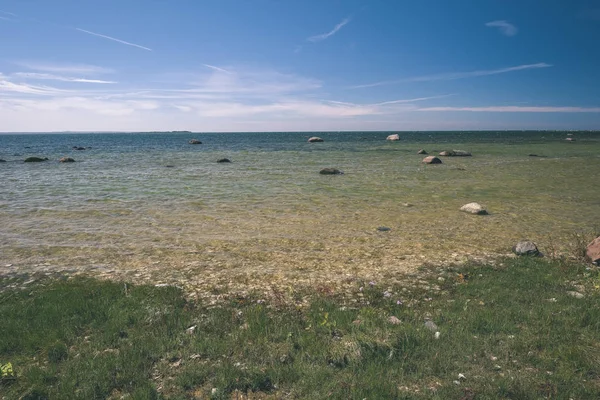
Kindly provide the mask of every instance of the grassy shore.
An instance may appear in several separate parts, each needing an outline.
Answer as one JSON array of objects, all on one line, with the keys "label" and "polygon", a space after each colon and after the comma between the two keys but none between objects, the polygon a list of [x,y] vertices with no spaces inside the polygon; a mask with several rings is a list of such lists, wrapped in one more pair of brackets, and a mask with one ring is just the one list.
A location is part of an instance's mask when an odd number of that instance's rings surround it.
[{"label": "grassy shore", "polygon": [[[325,291],[310,295],[310,302],[277,301],[277,295],[267,302],[252,297],[229,299],[216,306],[187,301],[179,288],[143,286],[87,279],[58,277],[29,282],[27,277],[3,278],[0,285],[0,364],[11,363],[14,373],[0,379],[0,398],[13,399],[299,399],[600,399],[600,274],[595,268],[571,262],[533,258],[503,259],[492,265],[468,265],[450,268],[425,267],[412,289],[389,287],[383,282],[357,282],[354,294],[341,296]],[[304,298],[308,293],[293,293],[285,298]]]}]

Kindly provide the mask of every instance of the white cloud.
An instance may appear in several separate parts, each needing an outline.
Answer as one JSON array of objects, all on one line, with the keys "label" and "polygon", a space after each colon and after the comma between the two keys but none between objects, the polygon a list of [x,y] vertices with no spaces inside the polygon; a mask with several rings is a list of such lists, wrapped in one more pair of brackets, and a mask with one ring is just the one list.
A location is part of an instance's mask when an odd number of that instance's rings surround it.
[{"label": "white cloud", "polygon": [[330,31],[326,33],[313,36],[309,37],[307,40],[312,42],[316,42],[324,40],[335,34],[344,26],[351,21],[350,20],[349,18],[346,18],[339,23]]},{"label": "white cloud", "polygon": [[93,65],[83,64],[53,63],[30,61],[16,61],[14,64],[30,70],[37,71],[55,73],[62,73],[83,75],[86,76],[104,74],[115,73],[113,69]]},{"label": "white cloud", "polygon": [[525,113],[600,113],[600,107],[539,107],[533,106],[529,107],[525,106],[488,106],[486,107],[435,107],[421,108],[417,111],[444,112],[460,111],[473,112],[507,112],[514,113],[518,112]]},{"label": "white cloud", "polygon": [[369,84],[357,85],[348,88],[352,89],[365,88],[388,85],[412,82],[423,82],[445,80],[454,80],[475,77],[488,76],[524,70],[546,68],[554,66],[546,63],[537,63],[535,64],[528,64],[492,70],[482,70],[466,72],[452,73],[444,73],[440,74],[406,78],[397,80],[383,81]]},{"label": "white cloud", "polygon": [[78,28],[75,28],[75,30],[91,35],[103,38],[120,43],[130,46],[139,48],[145,50],[149,51],[153,51],[152,49],[136,44],[119,39],[109,36],[97,33],[82,29]]},{"label": "white cloud", "polygon": [[83,83],[108,84],[114,84],[118,82],[111,81],[92,79],[69,77],[56,75],[43,73],[18,72],[10,75],[12,76],[25,79],[46,80],[53,80],[66,82]]},{"label": "white cloud", "polygon": [[485,26],[490,27],[498,28],[501,33],[506,36],[515,36],[518,32],[518,31],[517,27],[510,23],[504,20],[499,20],[495,21],[492,21],[485,24]]}]

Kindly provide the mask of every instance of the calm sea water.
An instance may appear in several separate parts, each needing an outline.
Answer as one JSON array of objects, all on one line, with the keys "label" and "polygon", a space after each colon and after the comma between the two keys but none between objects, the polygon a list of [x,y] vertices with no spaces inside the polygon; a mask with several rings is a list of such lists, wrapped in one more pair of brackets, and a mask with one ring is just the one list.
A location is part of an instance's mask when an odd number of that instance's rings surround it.
[{"label": "calm sea water", "polygon": [[[329,279],[400,269],[427,260],[461,260],[479,255],[505,253],[516,240],[527,237],[538,241],[550,251],[562,247],[574,233],[598,228],[600,211],[597,178],[600,174],[600,132],[490,132],[403,132],[401,142],[385,142],[388,132],[246,133],[24,134],[0,134],[0,188],[0,270],[12,272],[58,268],[138,271],[141,277],[158,280],[185,279],[196,282],[217,281],[233,276],[248,283],[253,277]],[[423,165],[417,151],[422,148],[431,154],[451,148],[473,152],[473,157],[443,158],[443,165]],[[467,202],[480,202],[491,215],[477,218],[456,211]],[[318,171],[331,166],[346,172],[341,176],[322,176]],[[48,163],[22,163],[27,156],[49,157]],[[306,143],[309,136],[322,136],[324,143]],[[63,165],[56,161],[66,155],[77,162]],[[192,137],[204,142],[200,145],[187,144]],[[389,232],[377,232],[378,225],[392,228]],[[229,164],[215,162],[224,156],[233,162]],[[73,146],[87,147],[84,151],[73,150]],[[569,133],[576,141],[564,141]]]}]

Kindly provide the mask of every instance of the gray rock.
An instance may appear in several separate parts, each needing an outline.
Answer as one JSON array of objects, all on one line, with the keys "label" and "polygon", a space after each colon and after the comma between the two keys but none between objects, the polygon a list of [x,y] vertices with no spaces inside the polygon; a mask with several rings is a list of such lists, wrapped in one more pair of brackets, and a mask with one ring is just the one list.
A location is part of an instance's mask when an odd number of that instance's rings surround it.
[{"label": "gray rock", "polygon": [[343,172],[335,168],[324,168],[318,173],[325,175],[339,175],[343,174]]},{"label": "gray rock", "polygon": [[0,159],[0,163],[6,162],[6,160]]},{"label": "gray rock", "polygon": [[600,264],[600,237],[598,237],[595,239],[587,246],[586,251],[586,258],[590,260],[592,262],[596,264]]},{"label": "gray rock", "polygon": [[76,161],[72,158],[68,157],[61,157],[63,158],[59,159],[59,162],[64,163],[71,163]]},{"label": "gray rock", "polygon": [[422,163],[431,164],[442,164],[442,160],[437,157],[433,156],[427,156],[429,157],[425,157],[422,161]]},{"label": "gray rock", "polygon": [[222,158],[218,160],[217,159],[217,163],[231,163],[231,160],[227,158]]},{"label": "gray rock", "polygon": [[401,320],[394,316],[390,316],[388,319],[388,322],[391,324],[396,325],[401,324]]},{"label": "gray rock", "polygon": [[386,232],[391,230],[391,228],[383,226],[381,226],[377,228],[377,230],[382,232]]},{"label": "gray rock", "polygon": [[440,156],[457,157],[466,157],[471,156],[473,155],[469,152],[461,150],[453,150],[449,151],[443,151],[439,153]]},{"label": "gray rock", "polygon": [[585,297],[584,294],[581,293],[576,291],[567,291],[567,294],[572,297],[580,299]]},{"label": "gray rock", "polygon": [[435,332],[439,331],[439,327],[432,321],[430,320],[426,320],[424,324],[425,327],[429,330],[433,332]]},{"label": "gray rock", "polygon": [[512,250],[516,255],[521,256],[538,256],[541,254],[538,249],[534,242],[523,240],[525,241],[520,241],[514,246],[513,246]]},{"label": "gray rock", "polygon": [[324,140],[322,138],[318,137],[312,137],[308,139],[308,142],[311,143],[320,142],[324,142]]},{"label": "gray rock", "polygon": [[427,155],[428,153],[423,149],[421,149],[416,153],[422,155]]},{"label": "gray rock", "polygon": [[192,144],[202,144],[202,142],[200,140],[196,139],[192,139],[187,143]]},{"label": "gray rock", "polygon": [[488,214],[487,211],[479,204],[474,202],[465,205],[460,208],[460,211],[466,212],[471,214],[480,215],[484,215]]},{"label": "gray rock", "polygon": [[24,162],[41,162],[48,161],[48,159],[47,157],[43,158],[39,157],[29,157],[25,159]]}]

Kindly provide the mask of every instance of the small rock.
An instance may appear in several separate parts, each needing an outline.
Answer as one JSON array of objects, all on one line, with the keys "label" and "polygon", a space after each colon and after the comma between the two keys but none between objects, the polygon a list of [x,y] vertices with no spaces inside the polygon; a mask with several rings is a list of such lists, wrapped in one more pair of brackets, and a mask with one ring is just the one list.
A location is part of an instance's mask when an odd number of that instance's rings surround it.
[{"label": "small rock", "polygon": [[231,160],[227,158],[222,158],[218,160],[217,159],[217,163],[231,163]]},{"label": "small rock", "polygon": [[458,378],[461,382],[462,381],[466,380],[466,376],[464,374],[460,373],[458,374]]},{"label": "small rock", "polygon": [[469,152],[461,150],[446,150],[448,151],[443,151],[439,153],[439,156],[456,157],[468,157],[473,155]]},{"label": "small rock", "polygon": [[0,159],[0,163],[6,162],[6,160]]},{"label": "small rock", "polygon": [[515,246],[513,246],[512,250],[516,255],[521,256],[537,256],[541,254],[538,249],[535,243],[527,240],[518,242]]},{"label": "small rock", "polygon": [[64,163],[71,163],[76,161],[72,158],[68,157],[63,157],[59,159],[59,162]]},{"label": "small rock", "polygon": [[189,335],[190,335],[194,334],[197,327],[197,325],[194,325],[186,329],[186,333]]},{"label": "small rock", "polygon": [[588,245],[586,249],[586,258],[590,260],[592,262],[596,264],[600,264],[600,236],[595,239],[589,244]]},{"label": "small rock", "polygon": [[428,154],[427,151],[423,150],[425,149],[421,149],[416,153],[422,155],[426,155]]},{"label": "small rock", "polygon": [[310,137],[308,140],[309,143],[324,142],[324,140],[322,138],[318,137]]},{"label": "small rock", "polygon": [[499,371],[503,368],[499,365],[495,365],[494,368],[494,370]]},{"label": "small rock", "polygon": [[479,204],[474,202],[465,205],[460,208],[460,212],[461,211],[477,215],[484,215],[488,214],[487,211]]},{"label": "small rock", "polygon": [[568,137],[564,140],[570,142],[575,142],[576,140],[576,139],[572,137]]},{"label": "small rock", "polygon": [[24,162],[41,162],[48,161],[48,159],[47,157],[43,158],[39,157],[29,157],[25,159]]},{"label": "small rock", "polygon": [[377,230],[383,232],[390,231],[391,229],[391,228],[383,226],[381,226],[377,228]]},{"label": "small rock", "polygon": [[579,299],[586,297],[583,295],[585,294],[580,293],[576,291],[567,291],[567,294],[572,297]]},{"label": "small rock", "polygon": [[386,140],[391,141],[399,141],[400,139],[399,135],[397,134],[394,134],[387,136]]},{"label": "small rock", "polygon": [[196,139],[192,139],[187,143],[192,144],[202,144],[202,142],[200,140]]},{"label": "small rock", "polygon": [[431,164],[442,164],[442,160],[437,157],[433,156],[427,156],[429,157],[425,157],[422,161],[422,163]]},{"label": "small rock", "polygon": [[174,165],[165,165],[166,168],[174,168]]},{"label": "small rock", "polygon": [[436,340],[440,338],[441,334],[438,330],[436,333],[435,331],[434,337]]},{"label": "small rock", "polygon": [[413,204],[409,203],[404,203],[403,206],[406,207],[413,207]]},{"label": "small rock", "polygon": [[388,321],[390,324],[397,325],[401,323],[401,320],[394,316],[390,316],[388,319]]},{"label": "small rock", "polygon": [[456,380],[455,380],[452,382],[456,385],[460,385],[460,381]]},{"label": "small rock", "polygon": [[438,326],[432,321],[431,320],[427,320],[424,324],[425,327],[429,330],[433,332],[435,332],[439,330]]},{"label": "small rock", "polygon": [[338,175],[343,174],[343,172],[335,168],[324,168],[319,172],[320,174],[329,175]]},{"label": "small rock", "polygon": [[82,151],[87,149],[85,147],[73,146],[72,148],[75,150]]}]

